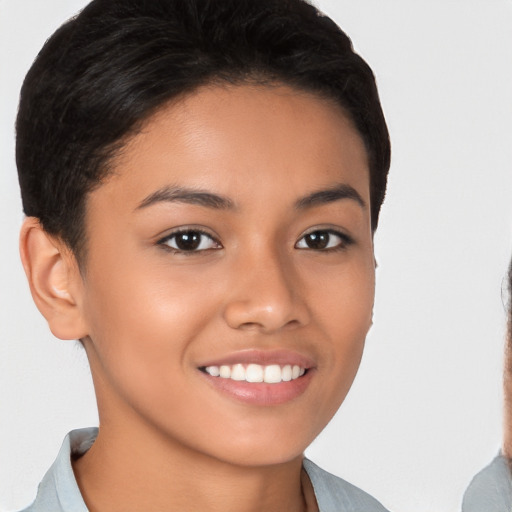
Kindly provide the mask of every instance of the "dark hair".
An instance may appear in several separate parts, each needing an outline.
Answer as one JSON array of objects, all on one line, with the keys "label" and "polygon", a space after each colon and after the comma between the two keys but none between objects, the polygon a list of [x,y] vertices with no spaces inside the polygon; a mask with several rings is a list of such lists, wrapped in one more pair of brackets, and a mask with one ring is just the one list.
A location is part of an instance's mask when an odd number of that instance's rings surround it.
[{"label": "dark hair", "polygon": [[334,22],[304,0],[93,0],[80,14],[63,25],[45,44],[27,75],[22,88],[17,123],[17,163],[25,215],[39,217],[44,229],[51,234],[60,236],[79,257],[85,248],[84,221],[86,197],[109,173],[109,162],[122,147],[128,136],[136,132],[143,121],[170,100],[212,82],[245,83],[281,83],[332,99],[342,106],[363,138],[369,158],[372,227],[376,228],[381,204],[384,198],[390,161],[389,137],[372,71],[361,57],[354,53],[350,40]]}]

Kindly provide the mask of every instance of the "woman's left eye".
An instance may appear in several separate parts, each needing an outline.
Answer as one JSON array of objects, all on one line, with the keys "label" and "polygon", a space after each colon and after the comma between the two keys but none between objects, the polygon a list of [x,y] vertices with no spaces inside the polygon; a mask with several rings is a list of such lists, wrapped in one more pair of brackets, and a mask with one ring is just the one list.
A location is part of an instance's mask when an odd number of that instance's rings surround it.
[{"label": "woman's left eye", "polygon": [[342,233],[331,230],[315,230],[305,235],[296,243],[295,247],[301,249],[318,250],[316,251],[342,249],[354,242],[348,236]]},{"label": "woman's left eye", "polygon": [[222,247],[219,242],[215,240],[208,234],[201,231],[190,229],[170,234],[158,242],[159,244],[164,245],[177,252],[198,252],[213,249],[218,249]]}]

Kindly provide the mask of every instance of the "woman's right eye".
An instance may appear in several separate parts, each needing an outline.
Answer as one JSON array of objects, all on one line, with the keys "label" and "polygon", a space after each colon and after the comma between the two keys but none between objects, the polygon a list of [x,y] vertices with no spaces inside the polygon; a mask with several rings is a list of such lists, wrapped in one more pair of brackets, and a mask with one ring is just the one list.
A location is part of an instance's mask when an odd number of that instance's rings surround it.
[{"label": "woman's right eye", "polygon": [[157,242],[158,244],[166,246],[175,252],[190,253],[204,251],[214,249],[221,249],[221,244],[210,235],[202,231],[191,229],[172,233]]}]

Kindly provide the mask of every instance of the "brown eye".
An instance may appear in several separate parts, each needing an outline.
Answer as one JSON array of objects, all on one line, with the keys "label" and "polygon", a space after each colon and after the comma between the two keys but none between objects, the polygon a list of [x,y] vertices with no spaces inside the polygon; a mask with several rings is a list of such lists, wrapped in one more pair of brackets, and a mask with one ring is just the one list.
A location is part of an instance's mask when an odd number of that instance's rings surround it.
[{"label": "brown eye", "polygon": [[305,249],[321,251],[324,250],[336,249],[340,248],[341,249],[351,244],[352,240],[344,234],[330,230],[316,230],[305,235],[297,242],[295,247],[299,249]]},{"label": "brown eye", "polygon": [[197,252],[212,249],[220,248],[220,244],[209,235],[203,232],[196,230],[187,230],[172,234],[160,241],[160,243],[180,252]]},{"label": "brown eye", "polygon": [[330,233],[324,232],[318,232],[310,233],[304,237],[305,244],[311,249],[315,249],[318,250],[327,248],[329,244],[331,237]]}]

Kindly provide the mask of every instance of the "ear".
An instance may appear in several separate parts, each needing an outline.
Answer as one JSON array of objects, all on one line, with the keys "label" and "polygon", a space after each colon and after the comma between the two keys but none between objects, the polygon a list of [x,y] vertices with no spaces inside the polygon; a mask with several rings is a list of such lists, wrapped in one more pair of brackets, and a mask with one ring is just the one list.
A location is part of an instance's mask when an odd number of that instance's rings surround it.
[{"label": "ear", "polygon": [[20,235],[20,255],[34,301],[39,310],[46,319],[53,334],[58,338],[68,340],[86,337],[87,331],[80,306],[83,287],[82,279],[76,259],[67,245],[58,238],[50,235],[43,229],[38,219],[33,217],[28,217],[23,224]]}]

